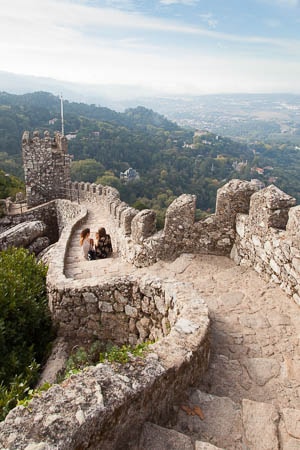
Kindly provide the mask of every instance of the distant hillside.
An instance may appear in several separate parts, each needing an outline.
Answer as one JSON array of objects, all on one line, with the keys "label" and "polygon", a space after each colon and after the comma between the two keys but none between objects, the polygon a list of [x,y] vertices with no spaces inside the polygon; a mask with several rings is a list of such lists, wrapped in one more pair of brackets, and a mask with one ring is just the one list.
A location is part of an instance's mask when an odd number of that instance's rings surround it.
[{"label": "distant hillside", "polygon": [[[73,180],[95,182],[114,186],[120,191],[122,199],[138,208],[153,208],[158,212],[160,221],[165,209],[175,197],[183,193],[193,193],[197,195],[197,209],[210,210],[214,209],[216,190],[231,178],[241,178],[246,179],[257,178],[266,184],[274,183],[300,200],[300,183],[298,175],[300,167],[300,151],[292,144],[268,144],[257,142],[252,145],[239,142],[208,132],[196,132],[192,129],[185,129],[150,109],[140,106],[128,109],[122,113],[103,107],[66,101],[64,103],[65,133],[69,140],[69,153],[74,156],[71,171]],[[60,97],[44,92],[37,92],[32,94],[14,95],[3,92],[0,95],[0,168],[8,173],[22,177],[21,148],[21,137],[24,130],[33,130],[38,129],[41,133],[46,129],[53,131],[60,129]],[[132,167],[140,175],[135,180],[125,183],[120,178],[120,173]]]},{"label": "distant hillside", "polygon": [[276,94],[228,94],[159,98],[159,97],[124,100],[122,105],[129,107],[138,102],[163,114],[170,119],[175,121],[182,126],[189,126],[194,128],[205,129],[217,134],[246,142],[263,141],[269,143],[285,143],[292,142],[296,145],[300,145],[300,95],[292,94],[278,93]]},{"label": "distant hillside", "polygon": [[[60,98],[45,92],[37,92],[30,94],[17,95],[0,92],[0,151],[5,151],[9,154],[16,155],[20,152],[20,138],[25,129],[60,129]],[[127,127],[131,129],[140,129],[147,126],[161,127],[168,131],[179,130],[179,126],[160,115],[148,109],[141,107],[133,109],[129,109],[124,113],[118,113],[108,108],[66,101],[64,101],[65,123],[65,134],[79,130],[84,119],[88,119],[92,122],[89,125],[97,127],[99,121],[109,122],[115,125]],[[48,123],[53,119],[59,121],[54,124]]]}]

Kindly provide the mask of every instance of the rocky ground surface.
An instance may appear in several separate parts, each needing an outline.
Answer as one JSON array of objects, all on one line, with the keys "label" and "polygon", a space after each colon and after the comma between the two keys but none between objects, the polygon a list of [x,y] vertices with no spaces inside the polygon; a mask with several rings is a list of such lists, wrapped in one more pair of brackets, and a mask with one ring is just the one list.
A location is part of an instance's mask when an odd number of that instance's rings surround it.
[{"label": "rocky ground surface", "polygon": [[[79,229],[74,235],[66,263],[66,277],[80,279],[98,275],[99,280],[114,276],[135,273],[156,275],[161,278],[175,279],[191,283],[208,305],[212,322],[211,362],[204,379],[199,380],[198,386],[186,393],[181,405],[175,405],[175,415],[167,430],[147,423],[141,438],[141,450],[178,449],[209,449],[213,448],[263,450],[300,450],[300,308],[277,285],[266,282],[252,269],[237,266],[229,258],[204,255],[183,254],[173,262],[159,262],[148,268],[137,269],[119,258],[116,251],[110,259],[94,261],[84,261],[79,246]],[[94,232],[102,225],[109,231],[108,217],[102,216],[102,223],[97,222],[97,211],[90,210],[86,225]],[[196,406],[200,408],[201,414],[194,412]]]},{"label": "rocky ground surface", "polygon": [[[245,449],[256,450],[269,449],[300,450],[300,311],[298,306],[274,284],[265,282],[251,269],[236,266],[229,258],[222,257],[185,254],[172,263],[159,262],[149,269],[153,273],[162,276],[191,282],[209,306],[212,328],[211,362],[208,371],[197,387],[187,392],[182,404],[176,407],[177,415],[169,426],[190,437],[194,445],[201,440],[225,449]],[[192,411],[195,406],[200,406],[204,419]],[[176,449],[177,436],[170,447]],[[199,443],[194,448],[202,448]]]}]

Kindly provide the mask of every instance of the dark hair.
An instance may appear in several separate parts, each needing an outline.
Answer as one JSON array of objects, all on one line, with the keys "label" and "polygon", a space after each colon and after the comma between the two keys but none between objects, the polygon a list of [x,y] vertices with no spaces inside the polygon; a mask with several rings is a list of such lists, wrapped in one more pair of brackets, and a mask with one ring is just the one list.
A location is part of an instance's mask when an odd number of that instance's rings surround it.
[{"label": "dark hair", "polygon": [[104,227],[100,227],[102,228],[99,228],[98,232],[99,234],[99,238],[107,236],[106,235],[106,231]]},{"label": "dark hair", "polygon": [[80,238],[80,244],[82,247],[83,241],[90,232],[90,228],[85,228],[85,229],[81,231]]}]

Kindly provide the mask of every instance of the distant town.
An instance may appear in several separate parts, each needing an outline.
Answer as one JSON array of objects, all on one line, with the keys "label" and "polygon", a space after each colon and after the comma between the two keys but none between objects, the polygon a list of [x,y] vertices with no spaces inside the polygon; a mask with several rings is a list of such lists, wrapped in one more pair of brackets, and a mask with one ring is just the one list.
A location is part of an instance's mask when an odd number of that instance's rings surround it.
[{"label": "distant town", "polygon": [[140,99],[141,104],[154,109],[182,126],[204,130],[244,141],[262,140],[280,141],[285,142],[289,140],[300,146],[300,95],[284,94],[235,94],[231,95],[212,95],[191,97]]}]

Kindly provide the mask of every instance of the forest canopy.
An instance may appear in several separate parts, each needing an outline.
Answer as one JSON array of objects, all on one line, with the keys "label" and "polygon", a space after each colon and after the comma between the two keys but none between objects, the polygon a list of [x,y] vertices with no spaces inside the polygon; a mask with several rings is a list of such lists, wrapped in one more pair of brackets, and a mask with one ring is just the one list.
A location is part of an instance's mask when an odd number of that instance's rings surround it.
[{"label": "forest canopy", "polygon": [[[300,165],[300,151],[293,143],[240,142],[205,131],[182,128],[154,111],[140,106],[128,109],[121,113],[104,107],[72,102],[64,101],[65,133],[69,140],[69,153],[74,156],[71,168],[71,180],[109,184],[120,190],[122,200],[139,208],[144,207],[155,209],[160,215],[175,197],[183,193],[197,194],[197,209],[205,211],[213,211],[217,189],[233,178],[250,179],[257,178],[267,185],[274,183],[281,189],[300,200],[300,180],[298,176]],[[21,138],[24,130],[39,130],[42,134],[46,128],[52,132],[60,129],[60,99],[48,93],[38,92],[32,94],[18,95],[0,93],[0,168],[11,175],[22,176],[21,151]],[[127,182],[120,179],[120,174],[130,168],[136,169],[140,177]],[[9,194],[2,181],[2,199]]]}]

